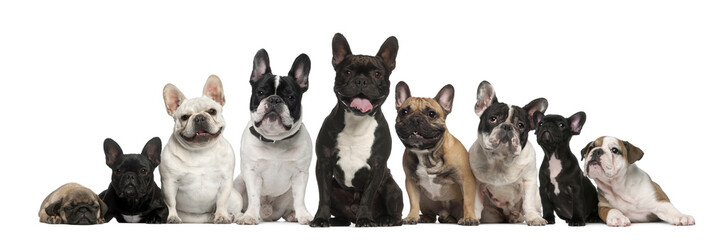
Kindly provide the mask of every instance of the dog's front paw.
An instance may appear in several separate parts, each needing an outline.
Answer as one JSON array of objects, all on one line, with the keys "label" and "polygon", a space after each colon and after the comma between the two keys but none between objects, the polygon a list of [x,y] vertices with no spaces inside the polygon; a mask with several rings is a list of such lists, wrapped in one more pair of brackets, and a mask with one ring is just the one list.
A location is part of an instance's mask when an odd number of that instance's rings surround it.
[{"label": "dog's front paw", "polygon": [[623,227],[630,226],[631,223],[629,219],[626,217],[622,215],[620,216],[611,216],[607,217],[607,225],[613,227]]},{"label": "dog's front paw", "polygon": [[168,216],[167,223],[174,224],[182,223],[181,217],[180,219],[177,215],[173,215],[175,216]]},{"label": "dog's front paw", "polygon": [[216,224],[229,224],[234,222],[234,216],[230,214],[226,213],[215,213],[215,215],[213,219],[213,223]]},{"label": "dog's front paw", "polygon": [[552,225],[555,224],[555,217],[553,216],[551,217],[542,217],[548,222],[546,223]]},{"label": "dog's front paw", "polygon": [[530,226],[544,226],[548,223],[547,222],[544,218],[540,217],[534,217],[536,218],[526,220],[527,225]]},{"label": "dog's front paw", "polygon": [[376,225],[379,226],[385,227],[396,226],[401,226],[403,222],[402,221],[401,217],[386,216],[382,216],[376,220]]},{"label": "dog's front paw", "polygon": [[46,223],[51,224],[62,224],[63,222],[60,216],[50,216],[46,219]]},{"label": "dog's front paw", "polygon": [[257,225],[262,220],[258,217],[254,216],[251,214],[245,214],[236,220],[237,224],[244,225]]},{"label": "dog's front paw", "polygon": [[377,225],[374,221],[373,219],[367,218],[359,218],[361,219],[357,219],[356,223],[356,227],[376,227]]},{"label": "dog's front paw", "polygon": [[313,216],[310,214],[306,212],[306,213],[300,215],[296,215],[296,218],[299,224],[304,225],[309,225],[309,223],[313,220]]},{"label": "dog's front paw", "polygon": [[585,219],[572,219],[566,223],[568,223],[568,226],[585,226],[586,224],[584,220]]},{"label": "dog's front paw", "polygon": [[477,226],[480,224],[480,220],[479,219],[469,218],[463,218],[458,221],[458,225],[467,226]]},{"label": "dog's front paw", "polygon": [[98,218],[97,220],[97,224],[101,224],[105,223],[105,219],[103,218]]},{"label": "dog's front paw", "polygon": [[316,217],[310,222],[309,226],[312,227],[330,227],[330,219],[326,218]]},{"label": "dog's front paw", "polygon": [[695,221],[693,217],[689,215],[679,215],[681,216],[671,218],[670,223],[676,226],[684,226],[695,225]]},{"label": "dog's front paw", "polygon": [[417,216],[415,217],[407,217],[402,220],[402,223],[406,225],[415,225],[419,222],[420,218],[421,217]]}]

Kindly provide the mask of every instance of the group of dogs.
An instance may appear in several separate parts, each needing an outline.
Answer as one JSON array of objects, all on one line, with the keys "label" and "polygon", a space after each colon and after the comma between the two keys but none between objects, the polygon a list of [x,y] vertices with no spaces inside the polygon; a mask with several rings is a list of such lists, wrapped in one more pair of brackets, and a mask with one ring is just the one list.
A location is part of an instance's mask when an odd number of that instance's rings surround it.
[{"label": "group of dogs", "polygon": [[[302,120],[301,100],[309,85],[310,59],[305,53],[297,57],[286,76],[273,75],[267,52],[262,49],[255,54],[250,82],[252,89],[250,104],[251,119],[244,130],[240,147],[240,175],[234,178],[236,155],[230,144],[222,135],[226,123],[222,114],[225,98],[221,80],[213,75],[208,78],[201,97],[187,99],[173,84],[166,84],[163,93],[167,113],[174,118],[174,130],[164,149],[159,138],[150,139],[140,154],[124,154],[120,146],[110,138],[104,141],[105,162],[113,171],[109,188],[98,195],[76,183],[65,184],[46,197],[39,211],[40,222],[55,224],[92,224],[108,222],[114,217],[118,222],[145,223],[226,223],[251,224],[282,219],[314,227],[347,226],[367,227],[440,222],[471,226],[481,223],[525,223],[536,226],[555,223],[555,214],[572,226],[582,226],[589,222],[604,222],[610,226],[628,226],[632,222],[666,221],[674,225],[694,225],[693,217],[680,213],[657,184],[634,163],[642,158],[643,151],[630,143],[611,137],[600,137],[582,148],[582,169],[569,146],[571,136],[579,134],[586,120],[584,111],[567,118],[557,115],[544,115],[549,102],[541,97],[521,107],[500,102],[492,85],[484,80],[478,87],[475,112],[480,118],[477,139],[468,151],[447,129],[445,121],[453,106],[454,87],[445,85],[434,98],[412,97],[408,85],[400,81],[395,88],[397,116],[395,125],[396,135],[406,147],[403,157],[403,167],[406,177],[405,186],[410,202],[410,212],[402,219],[403,194],[387,166],[392,143],[389,127],[381,108],[390,91],[390,75],[395,68],[399,42],[395,37],[388,38],[375,56],[353,54],[345,37],[337,33],[332,42],[336,105],[324,120],[315,144],[316,162],[315,172],[319,195],[318,209],[314,217],[307,211],[304,200],[313,148],[310,136]],[[533,129],[545,156],[538,174],[535,151],[527,136]],[[161,188],[153,180],[156,166],[160,170]]]}]

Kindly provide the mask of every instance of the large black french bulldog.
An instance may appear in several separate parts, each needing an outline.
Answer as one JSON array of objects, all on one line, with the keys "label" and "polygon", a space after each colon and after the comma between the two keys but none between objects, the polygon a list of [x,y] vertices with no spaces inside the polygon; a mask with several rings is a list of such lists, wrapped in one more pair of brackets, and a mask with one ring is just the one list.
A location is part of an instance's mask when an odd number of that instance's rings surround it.
[{"label": "large black french bulldog", "polygon": [[388,125],[380,109],[389,93],[390,84],[389,77],[395,66],[395,60],[398,49],[398,40],[394,37],[390,37],[384,42],[376,56],[353,55],[347,41],[343,35],[336,33],[333,39],[333,65],[336,73],[334,91],[338,102],[330,114],[325,118],[316,142],[316,178],[319,188],[320,200],[318,210],[310,227],[347,226],[355,222],[357,227],[398,226],[402,224],[401,218],[403,206],[402,191],[392,177],[387,165],[392,143]]},{"label": "large black french bulldog", "polygon": [[550,224],[555,224],[554,212],[570,226],[583,226],[588,222],[601,222],[597,213],[597,206],[598,202],[596,189],[589,179],[583,175],[575,156],[570,149],[569,144],[573,135],[579,135],[586,119],[586,114],[581,111],[567,118],[557,115],[545,115],[539,111],[533,115],[537,125],[536,133],[538,142],[545,154],[539,173],[541,202],[543,209],[543,218]]},{"label": "large black french bulldog", "polygon": [[155,182],[153,173],[155,168],[160,164],[161,157],[160,157],[162,145],[160,138],[156,137],[147,142],[143,149],[141,154],[126,154],[124,155],[120,147],[114,140],[107,138],[104,142],[104,150],[106,157],[106,163],[113,171],[112,176],[112,180],[107,190],[103,191],[99,196],[108,206],[109,209],[105,217],[107,223],[115,217],[118,222],[123,223],[165,223],[167,218],[168,212],[167,206],[164,202],[162,192]]}]

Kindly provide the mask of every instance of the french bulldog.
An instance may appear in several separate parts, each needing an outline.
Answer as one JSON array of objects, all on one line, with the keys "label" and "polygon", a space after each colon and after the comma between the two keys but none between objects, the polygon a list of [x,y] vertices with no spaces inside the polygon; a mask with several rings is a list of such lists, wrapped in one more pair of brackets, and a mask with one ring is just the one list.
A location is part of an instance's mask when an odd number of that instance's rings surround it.
[{"label": "french bulldog", "polygon": [[204,85],[202,97],[187,99],[178,88],[171,84],[164,86],[163,95],[168,115],[174,117],[174,130],[162,153],[159,168],[161,178],[163,195],[168,209],[168,223],[179,223],[183,222],[196,223],[210,222],[215,223],[231,223],[240,216],[243,203],[241,196],[233,187],[235,156],[234,152],[230,144],[222,135],[226,125],[222,112],[225,101],[221,80],[216,75],[211,75]]},{"label": "french bulldog", "polygon": [[600,137],[586,145],[581,151],[583,158],[585,175],[594,180],[597,184],[599,216],[608,226],[619,227],[629,226],[633,222],[652,222],[661,220],[677,226],[695,225],[695,219],[691,216],[680,213],[670,202],[669,198],[657,183],[651,180],[648,174],[639,168],[635,163],[643,157],[644,153],[641,149],[628,142],[612,137]]},{"label": "french bulldog", "polygon": [[408,85],[404,82],[399,82],[395,89],[397,116],[395,127],[397,135],[406,148],[403,158],[403,165],[406,177],[406,187],[411,207],[408,216],[403,220],[403,224],[434,223],[438,214],[440,223],[456,223],[469,226],[479,224],[479,219],[475,216],[474,201],[476,192],[475,185],[475,180],[468,161],[468,153],[463,145],[448,130],[445,123],[446,118],[452,110],[454,95],[454,89],[452,85],[446,85],[438,93],[435,98],[428,98],[412,97]]},{"label": "french bulldog", "polygon": [[481,223],[499,223],[503,222],[520,223],[524,221],[530,226],[541,226],[547,224],[541,215],[540,197],[537,182],[536,156],[534,148],[528,141],[528,132],[536,127],[532,115],[537,111],[544,113],[548,105],[547,99],[541,98],[535,99],[522,108],[517,106],[506,104],[498,101],[494,88],[489,82],[483,81],[478,86],[475,112],[480,118],[478,129],[478,137],[469,150],[469,160],[476,182],[477,191],[475,204],[476,216],[481,216]]},{"label": "french bulldog", "polygon": [[310,164],[312,157],[312,144],[310,136],[302,121],[301,98],[308,88],[308,75],[310,71],[310,58],[304,53],[297,57],[287,76],[278,76],[271,73],[269,58],[266,50],[262,49],[255,54],[252,74],[250,80],[252,91],[250,107],[251,119],[243,132],[240,151],[241,163],[241,173],[234,182],[234,186],[241,194],[247,207],[243,216],[237,220],[237,224],[257,224],[261,221],[276,221],[283,217],[286,221],[307,224],[312,220],[312,216],[307,210],[304,202]]},{"label": "french bulldog", "polygon": [[382,45],[376,56],[353,55],[346,39],[342,34],[336,33],[332,41],[333,53],[332,63],[336,73],[334,89],[337,102],[331,113],[325,118],[316,141],[316,176],[319,192],[319,203],[317,212],[310,227],[347,226],[355,222],[356,227],[397,226],[402,224],[401,218],[403,206],[402,192],[394,180],[387,165],[392,143],[388,125],[380,109],[389,93],[390,75],[395,67],[395,60],[398,49],[398,40],[394,37],[388,38]]},{"label": "french bulldog", "polygon": [[555,224],[555,211],[559,217],[567,222],[569,226],[583,226],[588,222],[601,222],[598,216],[597,209],[598,203],[596,189],[589,179],[583,175],[576,158],[570,149],[569,144],[572,136],[579,135],[586,120],[586,113],[578,112],[567,118],[557,115],[545,115],[537,111],[534,116],[537,126],[536,131],[537,141],[543,150],[545,154],[539,173],[541,202],[543,209],[543,218],[550,224]]},{"label": "french bulldog", "polygon": [[165,223],[167,219],[168,210],[163,199],[162,192],[155,182],[153,173],[155,169],[160,163],[160,156],[162,145],[160,138],[156,137],[148,141],[140,154],[124,154],[120,146],[113,140],[109,138],[105,139],[104,144],[104,150],[106,158],[106,163],[112,170],[111,182],[108,189],[99,194],[100,199],[105,202],[109,209],[105,217],[106,223],[115,217],[118,222],[123,223]]},{"label": "french bulldog", "polygon": [[67,224],[80,225],[101,224],[106,222],[104,216],[108,210],[107,206],[94,192],[87,188],[76,183],[68,183],[61,186],[46,197],[42,203],[38,214],[40,222],[51,224]]}]

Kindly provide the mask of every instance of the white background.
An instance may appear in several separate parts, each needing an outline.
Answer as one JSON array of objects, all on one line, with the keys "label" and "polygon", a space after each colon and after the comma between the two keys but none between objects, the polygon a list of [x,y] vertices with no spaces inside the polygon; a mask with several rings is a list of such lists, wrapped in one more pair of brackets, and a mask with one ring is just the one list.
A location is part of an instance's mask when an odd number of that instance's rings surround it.
[{"label": "white background", "polygon": [[[435,238],[530,237],[539,238],[678,237],[708,236],[707,180],[708,88],[706,84],[710,79],[710,8],[705,1],[494,1],[478,2],[420,1],[389,2],[375,1],[321,2],[287,1],[194,2],[4,1],[0,4],[0,92],[4,132],[0,151],[2,155],[0,231],[7,236],[67,238],[166,238],[243,237],[354,238],[371,237],[431,239]],[[468,227],[437,224],[374,229],[337,228],[316,229],[289,223],[268,223],[257,226],[219,225],[137,225],[110,223],[91,227],[55,226],[38,223],[37,211],[44,197],[65,182],[78,182],[98,193],[108,186],[111,172],[105,164],[102,141],[109,136],[118,142],[126,153],[139,153],[148,139],[159,135],[165,144],[171,133],[173,120],[166,113],[161,93],[166,82],[176,84],[188,97],[198,97],[209,74],[216,74],[222,79],[226,93],[225,117],[228,123],[224,135],[238,151],[241,132],[248,121],[249,79],[254,53],[264,47],[270,54],[273,73],[285,76],[297,54],[307,53],[312,61],[309,90],[304,96],[304,120],[314,141],[323,119],[336,103],[332,89],[334,74],[331,64],[331,38],[336,31],[345,34],[354,53],[374,55],[386,38],[394,34],[401,44],[392,78],[392,92],[397,81],[407,81],[414,96],[432,97],[448,82],[456,88],[453,112],[448,118],[449,129],[468,148],[475,140],[478,118],[474,115],[475,88],[482,79],[492,82],[501,101],[521,106],[538,97],[546,97],[550,102],[548,113],[568,116],[582,109],[589,116],[580,136],[574,137],[570,146],[575,153],[594,138],[608,134],[631,142],[647,153],[638,164],[660,184],[680,211],[693,215],[699,224],[693,227],[674,227],[664,223],[636,224],[619,230],[599,224],[572,229],[559,219],[556,225],[543,227],[497,224]],[[402,189],[404,178],[401,162],[402,144],[394,138],[389,166]],[[311,173],[306,200],[310,213],[315,214],[318,200],[315,178]],[[391,127],[396,117],[392,93],[382,109]],[[539,165],[543,155],[536,143]],[[405,194],[405,216],[410,208]]]}]

